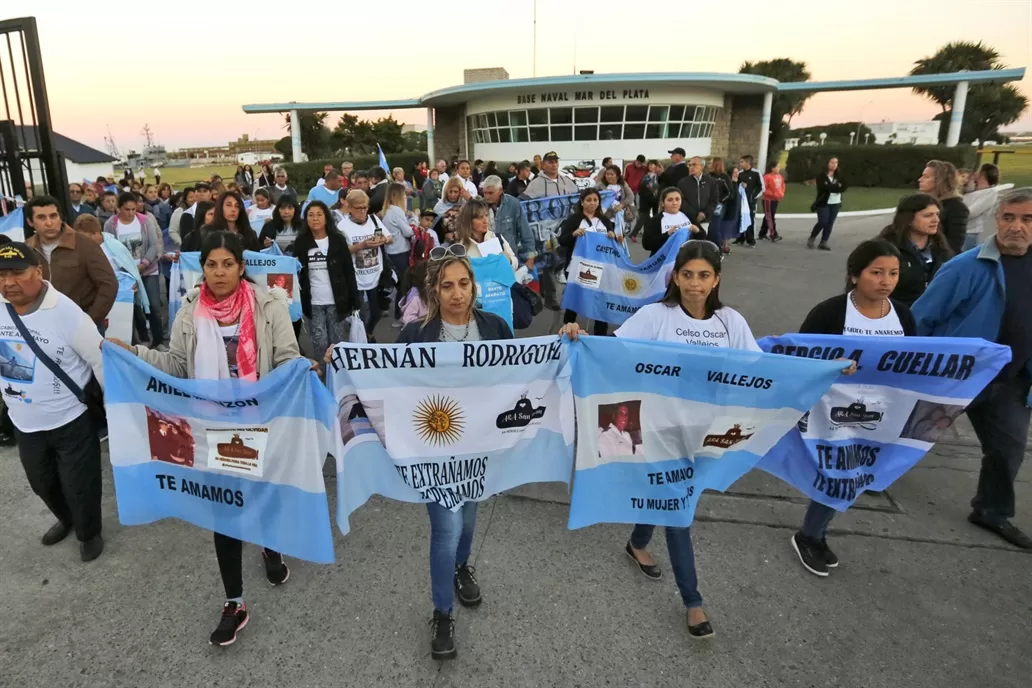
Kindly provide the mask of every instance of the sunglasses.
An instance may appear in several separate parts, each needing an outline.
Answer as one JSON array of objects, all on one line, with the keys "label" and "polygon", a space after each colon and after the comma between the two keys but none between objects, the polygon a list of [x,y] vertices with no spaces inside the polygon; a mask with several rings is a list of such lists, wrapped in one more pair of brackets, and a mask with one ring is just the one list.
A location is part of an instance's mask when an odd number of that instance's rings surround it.
[{"label": "sunglasses", "polygon": [[458,258],[462,258],[466,257],[466,250],[462,244],[452,244],[446,247],[444,246],[437,246],[431,249],[429,256],[431,261],[439,261],[445,259],[449,254]]}]

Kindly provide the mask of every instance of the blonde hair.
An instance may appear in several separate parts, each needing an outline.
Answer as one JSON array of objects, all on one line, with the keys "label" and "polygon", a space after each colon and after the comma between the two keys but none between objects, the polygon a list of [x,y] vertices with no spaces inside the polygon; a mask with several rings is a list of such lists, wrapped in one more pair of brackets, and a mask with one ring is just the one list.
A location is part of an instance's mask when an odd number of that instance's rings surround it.
[{"label": "blonde hair", "polygon": [[368,206],[369,199],[368,195],[361,189],[352,189],[346,194],[345,201],[349,207],[353,206],[356,202],[365,202]]},{"label": "blonde hair", "polygon": [[399,172],[403,173],[404,175],[404,171],[403,168],[399,166],[400,167],[396,167],[391,170],[391,174],[392,178]]},{"label": "blonde hair", "polygon": [[466,270],[470,278],[472,292],[467,317],[471,317],[477,296],[476,278],[468,257],[459,257],[448,252],[442,260],[427,260],[427,267],[425,288],[427,312],[423,320],[424,326],[434,319],[440,317],[440,282],[446,268],[455,264],[461,264]]},{"label": "blonde hair", "polygon": [[932,169],[935,183],[931,195],[940,201],[948,198],[959,197],[958,186],[959,188],[959,176],[956,168],[952,163],[938,160],[932,160],[926,163],[926,167]]},{"label": "blonde hair", "polygon": [[448,193],[449,189],[454,188],[458,190],[460,195],[458,200],[461,199],[461,193],[464,188],[464,181],[456,175],[452,175],[445,184],[442,190],[441,198],[448,202]]},{"label": "blonde hair", "polygon": [[407,196],[405,186],[396,182],[389,183],[385,194],[384,211],[391,206],[397,206],[404,211],[407,206]]}]

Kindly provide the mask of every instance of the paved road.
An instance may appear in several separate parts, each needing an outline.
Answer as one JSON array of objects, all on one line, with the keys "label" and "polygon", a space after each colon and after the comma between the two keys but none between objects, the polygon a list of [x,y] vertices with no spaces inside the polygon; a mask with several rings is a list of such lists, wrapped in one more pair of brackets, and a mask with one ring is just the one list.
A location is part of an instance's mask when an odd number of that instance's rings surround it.
[{"label": "paved road", "polygon": [[[375,499],[354,515],[351,535],[337,538],[337,564],[328,567],[294,562],[289,584],[273,590],[264,581],[257,547],[245,547],[245,584],[252,620],[236,645],[220,650],[206,645],[223,599],[209,533],[177,522],[129,528],[118,525],[109,470],[105,485],[106,553],[93,564],[82,565],[72,541],[44,550],[37,541],[52,519],[28,488],[14,450],[0,450],[0,686],[177,686],[218,685],[287,686],[668,686],[1028,687],[1032,670],[1032,558],[965,523],[980,460],[968,426],[964,423],[883,497],[868,497],[833,524],[831,540],[843,563],[827,580],[804,573],[787,544],[803,513],[803,501],[795,491],[763,473],[750,473],[725,494],[706,494],[694,530],[702,595],[719,637],[705,644],[688,639],[680,600],[670,576],[655,584],[635,573],[622,551],[629,528],[614,524],[567,531],[567,493],[561,485],[531,486],[483,504],[473,552],[486,604],[457,613],[458,660],[441,665],[428,658],[428,523],[422,507]],[[736,251],[725,265],[723,298],[746,315],[757,336],[796,329],[810,306],[841,289],[847,249],[876,232],[881,220],[842,218],[837,225],[833,253],[806,251],[804,222],[783,222],[784,242]],[[1032,471],[1027,462],[1018,483],[1019,525],[1032,532]],[[534,333],[555,331],[552,313],[535,323]],[[652,551],[669,572],[661,535]]]}]

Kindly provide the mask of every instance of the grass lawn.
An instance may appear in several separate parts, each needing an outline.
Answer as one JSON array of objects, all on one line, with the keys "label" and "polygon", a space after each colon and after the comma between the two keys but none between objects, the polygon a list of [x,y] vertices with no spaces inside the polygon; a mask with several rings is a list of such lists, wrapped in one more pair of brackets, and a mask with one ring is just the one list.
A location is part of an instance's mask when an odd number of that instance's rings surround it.
[{"label": "grass lawn", "polygon": [[[1000,183],[1013,183],[1017,187],[1032,186],[1032,146],[1002,146],[999,150],[1014,150],[1014,153],[1004,153],[1000,155]],[[980,163],[989,163],[993,161],[992,149],[985,149],[981,157]]]},{"label": "grass lawn", "polygon": [[[842,212],[849,211],[889,208],[894,208],[902,197],[916,192],[916,190],[893,188],[871,187],[850,187],[843,195]],[[779,205],[777,210],[778,214],[785,213],[809,213],[811,204],[816,196],[816,187],[810,186],[800,183],[788,183],[786,187],[785,197]]]}]

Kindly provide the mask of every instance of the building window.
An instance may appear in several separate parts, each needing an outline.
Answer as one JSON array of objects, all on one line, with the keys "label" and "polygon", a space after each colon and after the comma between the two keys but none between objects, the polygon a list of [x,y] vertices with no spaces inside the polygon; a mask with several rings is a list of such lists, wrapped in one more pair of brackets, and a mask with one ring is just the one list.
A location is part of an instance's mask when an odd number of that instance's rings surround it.
[{"label": "building window", "polygon": [[473,131],[474,143],[507,143],[626,140],[707,138],[711,136],[714,123],[719,113],[718,107],[678,104],[654,104],[646,105],[539,108],[483,113],[469,116],[468,122]]}]

